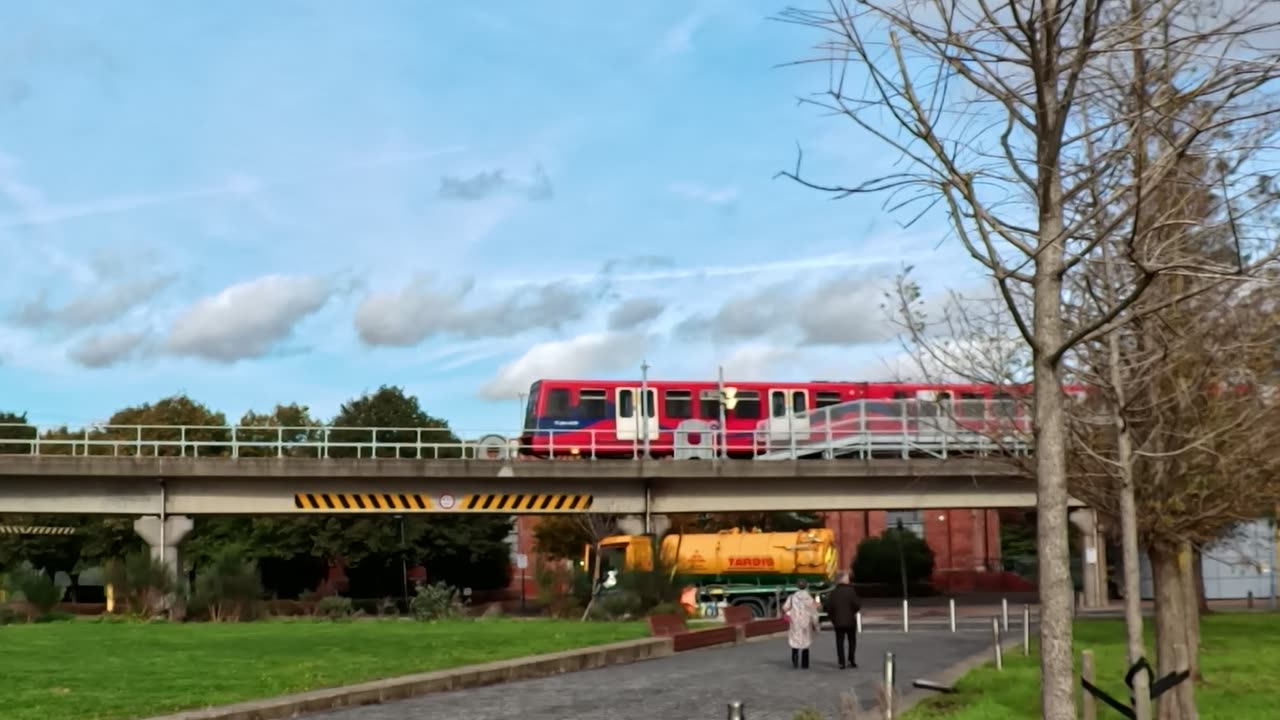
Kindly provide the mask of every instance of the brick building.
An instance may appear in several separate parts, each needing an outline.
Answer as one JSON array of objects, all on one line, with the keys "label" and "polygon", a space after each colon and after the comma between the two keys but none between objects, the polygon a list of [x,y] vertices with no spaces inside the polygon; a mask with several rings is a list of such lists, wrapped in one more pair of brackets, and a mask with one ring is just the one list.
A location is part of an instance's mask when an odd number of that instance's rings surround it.
[{"label": "brick building", "polygon": [[[999,514],[994,510],[944,509],[904,511],[835,511],[823,513],[826,526],[836,532],[841,567],[850,568],[858,544],[864,537],[880,535],[886,528],[901,522],[905,528],[923,537],[932,549],[935,557],[934,585],[942,592],[953,593],[1022,590],[1025,583],[1002,571]],[[529,568],[525,573],[526,591],[531,598],[537,594],[533,572],[536,562],[534,528],[537,522],[537,516],[518,516],[510,541],[514,553],[525,553],[529,559]],[[520,590],[520,575],[513,558],[510,590],[518,597]]]}]

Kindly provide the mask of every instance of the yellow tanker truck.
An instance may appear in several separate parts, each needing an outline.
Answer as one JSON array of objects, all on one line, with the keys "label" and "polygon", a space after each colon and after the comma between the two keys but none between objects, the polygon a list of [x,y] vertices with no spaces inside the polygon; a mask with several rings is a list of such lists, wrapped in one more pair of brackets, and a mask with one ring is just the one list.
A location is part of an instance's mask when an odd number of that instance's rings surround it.
[{"label": "yellow tanker truck", "polygon": [[[773,615],[777,604],[795,591],[797,580],[806,580],[815,596],[831,589],[839,564],[833,531],[825,527],[789,532],[770,532],[731,530],[712,533],[666,535],[659,544],[664,566],[673,567],[676,574],[694,581],[695,585],[686,591],[684,603],[689,610],[724,603],[749,607],[757,618]],[[608,588],[611,575],[628,570],[652,570],[653,539],[646,535],[620,535],[605,538],[600,543],[600,581]],[[585,567],[592,568],[588,546]]]}]

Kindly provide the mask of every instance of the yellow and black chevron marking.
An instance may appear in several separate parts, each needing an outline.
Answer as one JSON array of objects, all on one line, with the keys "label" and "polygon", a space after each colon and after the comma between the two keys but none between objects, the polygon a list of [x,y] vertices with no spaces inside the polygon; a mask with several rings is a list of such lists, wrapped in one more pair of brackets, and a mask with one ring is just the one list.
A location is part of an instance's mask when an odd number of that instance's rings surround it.
[{"label": "yellow and black chevron marking", "polygon": [[374,493],[299,493],[294,495],[295,507],[302,510],[321,511],[377,511],[382,510],[427,511],[435,509],[429,495],[414,493],[410,494]]},{"label": "yellow and black chevron marking", "polygon": [[0,534],[7,535],[72,535],[76,533],[76,529],[72,527],[42,526],[30,526],[0,525]]},{"label": "yellow and black chevron marking", "polygon": [[594,496],[587,494],[470,494],[464,496],[458,508],[465,511],[523,511],[530,512],[585,511],[590,509]]}]

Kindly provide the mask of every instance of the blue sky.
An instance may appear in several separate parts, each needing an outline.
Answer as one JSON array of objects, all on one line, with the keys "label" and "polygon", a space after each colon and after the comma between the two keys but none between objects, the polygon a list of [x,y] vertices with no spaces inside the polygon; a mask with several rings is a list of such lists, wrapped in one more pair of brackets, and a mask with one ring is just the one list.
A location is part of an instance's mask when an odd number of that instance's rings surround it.
[{"label": "blue sky", "polygon": [[976,264],[960,255],[937,217],[904,229],[879,196],[835,201],[774,174],[792,167],[799,144],[807,172],[821,180],[853,182],[889,168],[897,158],[843,122],[795,101],[826,86],[826,66],[777,67],[813,55],[814,32],[770,20],[784,5],[717,1],[596,6],[584,3],[258,2],[163,4],[87,0],[63,3],[9,3],[0,8],[0,257],[8,270],[0,291],[0,409],[24,411],[39,424],[100,422],[117,408],[183,391],[237,419],[244,411],[296,400],[327,420],[342,401],[385,383],[403,386],[462,431],[508,431],[517,421],[517,393],[539,376],[637,377],[644,357],[654,378],[711,378],[722,363],[731,379],[888,376],[898,347],[879,307],[881,284],[908,262],[932,292],[975,283]]}]

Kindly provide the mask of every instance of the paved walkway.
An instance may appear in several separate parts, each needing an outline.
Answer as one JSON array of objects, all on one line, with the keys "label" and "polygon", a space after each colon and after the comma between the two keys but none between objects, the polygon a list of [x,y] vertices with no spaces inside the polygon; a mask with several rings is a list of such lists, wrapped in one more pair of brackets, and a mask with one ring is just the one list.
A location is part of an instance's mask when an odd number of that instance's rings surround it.
[{"label": "paved walkway", "polygon": [[865,707],[874,701],[874,686],[882,671],[884,652],[895,652],[899,693],[909,690],[913,679],[932,676],[991,646],[990,633],[924,630],[907,634],[882,632],[864,633],[858,648],[859,669],[842,671],[835,665],[834,634],[827,630],[816,635],[812,667],[807,671],[792,670],[785,637],[764,638],[739,645],[686,652],[662,659],[474,689],[450,692],[389,704],[337,711],[315,716],[319,720],[419,720],[423,718],[456,718],[460,720],[702,720],[725,717],[727,702],[740,699],[750,720],[791,720],[798,709],[808,705],[835,719],[841,693],[852,687]]}]

